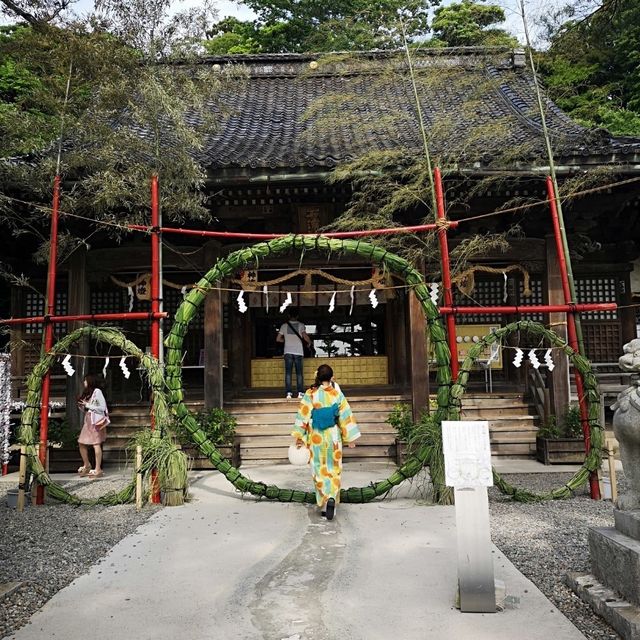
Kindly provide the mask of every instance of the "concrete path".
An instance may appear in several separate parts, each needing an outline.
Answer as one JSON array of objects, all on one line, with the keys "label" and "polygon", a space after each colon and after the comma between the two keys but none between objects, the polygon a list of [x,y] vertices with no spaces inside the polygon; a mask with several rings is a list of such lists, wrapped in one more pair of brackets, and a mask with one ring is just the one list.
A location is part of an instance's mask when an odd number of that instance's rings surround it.
[{"label": "concrete path", "polygon": [[[387,640],[392,639],[547,640],[552,637],[577,640],[584,636],[495,548],[496,577],[506,582],[508,595],[520,599],[519,606],[494,614],[462,614],[454,608],[456,577],[454,508],[425,506],[410,495],[411,487],[405,488],[394,499],[363,505],[340,505],[334,522],[322,521],[314,507],[242,499],[218,473],[203,472],[193,486],[194,501],[183,507],[163,509],[132,535],[121,541],[102,562],[57,594],[21,631],[10,637],[16,640],[134,638],[138,640],[198,640],[228,638],[235,640]],[[283,466],[242,469],[256,479],[291,487],[308,487],[307,469]],[[389,467],[377,465],[347,465],[344,486],[358,486],[387,475]]]}]

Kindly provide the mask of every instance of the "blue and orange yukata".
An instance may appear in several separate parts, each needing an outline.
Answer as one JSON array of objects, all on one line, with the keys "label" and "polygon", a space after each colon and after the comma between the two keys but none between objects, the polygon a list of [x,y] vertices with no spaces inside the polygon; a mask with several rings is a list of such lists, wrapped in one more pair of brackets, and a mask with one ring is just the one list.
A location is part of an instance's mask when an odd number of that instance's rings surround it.
[{"label": "blue and orange yukata", "polygon": [[[340,495],[343,443],[353,443],[361,434],[349,405],[343,393],[330,386],[320,386],[318,389],[308,389],[301,401],[292,435],[297,440],[301,440],[310,451],[310,461],[317,505],[323,507],[329,498],[334,498],[338,504]],[[322,430],[313,429],[312,408],[330,407],[336,404],[339,406],[338,425]]]}]

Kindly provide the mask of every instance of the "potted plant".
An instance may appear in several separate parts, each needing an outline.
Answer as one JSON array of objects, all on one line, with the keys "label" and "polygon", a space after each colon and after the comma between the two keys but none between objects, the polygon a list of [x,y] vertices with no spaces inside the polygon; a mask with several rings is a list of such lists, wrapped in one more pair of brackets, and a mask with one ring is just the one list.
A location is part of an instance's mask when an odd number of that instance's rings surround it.
[{"label": "potted plant", "polygon": [[[241,465],[239,442],[236,437],[236,429],[237,421],[233,416],[221,408],[214,408],[199,412],[196,417],[200,427],[207,437],[220,451],[222,455],[229,459],[235,468]],[[193,459],[195,468],[201,469],[212,468],[207,458],[194,445],[189,433],[179,423],[174,430],[178,440]]]},{"label": "potted plant", "polygon": [[536,454],[537,460],[547,465],[552,464],[580,464],[584,461],[585,453],[579,406],[569,406],[564,415],[558,420],[556,416],[552,416],[539,428],[536,440]]},{"label": "potted plant", "polygon": [[410,454],[409,449],[409,442],[411,439],[414,427],[412,412],[410,405],[402,403],[398,403],[393,408],[386,421],[389,424],[395,429],[396,433],[395,445],[396,447],[396,462],[398,466],[402,466]]}]

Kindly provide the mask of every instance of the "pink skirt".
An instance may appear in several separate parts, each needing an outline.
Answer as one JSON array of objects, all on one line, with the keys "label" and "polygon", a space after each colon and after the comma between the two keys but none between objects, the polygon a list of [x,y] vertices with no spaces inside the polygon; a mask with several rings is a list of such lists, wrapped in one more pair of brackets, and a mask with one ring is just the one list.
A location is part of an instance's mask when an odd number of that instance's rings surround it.
[{"label": "pink skirt", "polygon": [[78,443],[86,445],[95,445],[102,444],[106,439],[106,428],[98,429],[91,423],[91,412],[86,412],[85,415],[83,426],[78,438]]}]

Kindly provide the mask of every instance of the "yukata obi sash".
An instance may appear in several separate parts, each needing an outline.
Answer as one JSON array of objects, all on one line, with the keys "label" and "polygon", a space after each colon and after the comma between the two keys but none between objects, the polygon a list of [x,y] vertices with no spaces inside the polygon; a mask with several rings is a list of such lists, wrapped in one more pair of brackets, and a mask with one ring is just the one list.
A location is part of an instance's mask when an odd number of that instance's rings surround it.
[{"label": "yukata obi sash", "polygon": [[313,408],[311,412],[312,426],[314,430],[323,431],[337,425],[339,418],[339,407],[338,402],[330,406],[319,408]]}]

